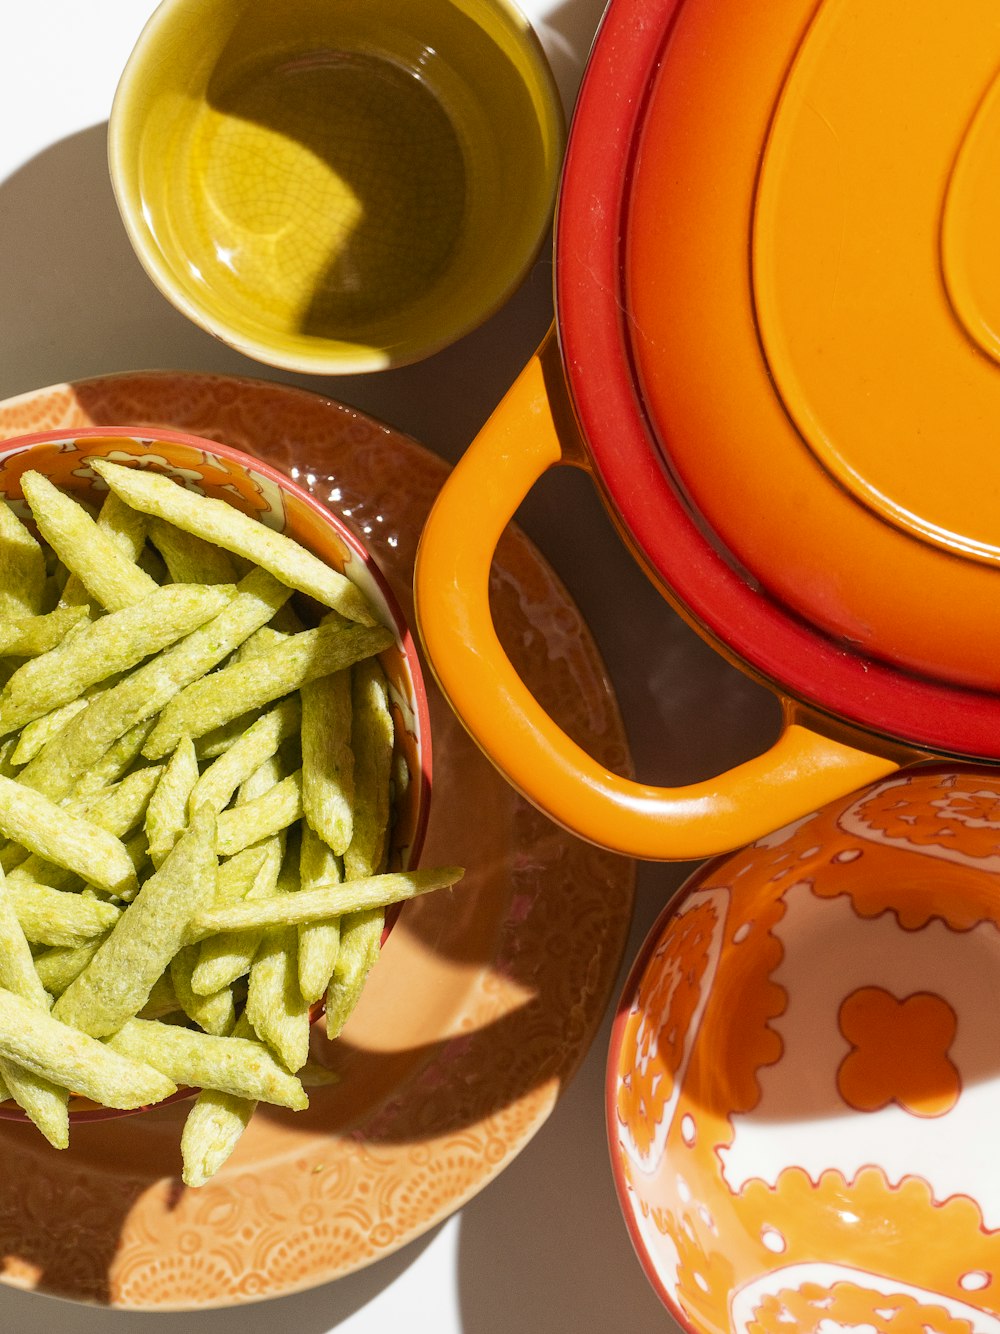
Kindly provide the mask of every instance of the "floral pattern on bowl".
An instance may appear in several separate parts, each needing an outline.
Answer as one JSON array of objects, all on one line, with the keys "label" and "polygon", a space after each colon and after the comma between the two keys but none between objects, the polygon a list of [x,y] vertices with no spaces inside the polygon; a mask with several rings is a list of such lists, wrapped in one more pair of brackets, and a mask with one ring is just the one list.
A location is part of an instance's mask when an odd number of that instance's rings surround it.
[{"label": "floral pattern on bowl", "polygon": [[992,1148],[1000,1105],[1000,774],[986,769],[927,767],[875,785],[697,871],[654,928],[627,984],[616,1021],[609,1064],[607,1121],[620,1200],[637,1252],[655,1288],[686,1329],[702,1334],[753,1334],[857,1328],[888,1334],[904,1329],[1000,1331],[1000,1167]]}]

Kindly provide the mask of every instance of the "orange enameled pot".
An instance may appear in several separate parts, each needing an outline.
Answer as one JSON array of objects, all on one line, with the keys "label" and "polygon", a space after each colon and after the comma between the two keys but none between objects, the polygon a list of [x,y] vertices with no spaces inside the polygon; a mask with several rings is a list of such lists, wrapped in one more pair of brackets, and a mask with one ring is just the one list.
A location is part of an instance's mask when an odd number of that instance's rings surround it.
[{"label": "orange enameled pot", "polygon": [[[556,328],[457,467],[427,525],[417,569],[417,619],[432,667],[464,723],[513,783],[554,818],[590,840],[645,858],[697,858],[742,844],[920,756],[1000,759],[1000,622],[991,612],[1000,591],[999,476],[994,435],[1000,401],[1000,270],[992,164],[1000,143],[1000,31],[985,0],[942,8],[926,0],[782,0],[748,7],[733,0],[612,0],[586,72],[570,137],[556,228]],[[490,625],[486,580],[496,540],[536,478],[559,462],[588,468],[637,559],[676,608],[728,657],[778,692],[786,710],[783,734],[766,754],[707,783],[670,790],[625,781],[598,766],[555,728],[516,679]]]}]

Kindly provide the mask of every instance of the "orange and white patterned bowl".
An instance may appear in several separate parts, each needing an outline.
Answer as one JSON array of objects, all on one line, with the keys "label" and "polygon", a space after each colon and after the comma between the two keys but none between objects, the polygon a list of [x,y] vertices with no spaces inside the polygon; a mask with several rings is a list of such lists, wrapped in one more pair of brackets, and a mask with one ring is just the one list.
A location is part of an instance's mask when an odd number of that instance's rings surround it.
[{"label": "orange and white patterned bowl", "polygon": [[[361,587],[379,621],[394,631],[396,641],[378,657],[387,676],[395,733],[396,763],[404,766],[410,781],[397,787],[389,857],[390,869],[408,869],[416,866],[426,830],[431,777],[431,742],[427,698],[416,647],[399,604],[378,567],[359,539],[311,494],[264,461],[220,443],[170,429],[126,426],[76,428],[70,431],[48,431],[5,441],[0,449],[0,498],[10,503],[22,519],[31,524],[31,513],[21,493],[20,478],[28,470],[40,471],[64,491],[100,504],[108,487],[89,464],[92,459],[104,458],[169,474],[189,489],[223,501],[288,535]],[[72,1099],[69,1114],[74,1121],[100,1120],[136,1114],[99,1107],[83,1099]],[[13,1104],[0,1104],[0,1119],[24,1120],[24,1113]],[[398,916],[398,910],[386,912],[386,935]],[[193,1090],[180,1090],[168,1102],[191,1096]]]},{"label": "orange and white patterned bowl", "polygon": [[687,1330],[704,1334],[805,1334],[1000,1331],[1000,1159],[995,1146],[1000,1114],[1000,772],[979,768],[934,766],[884,780],[697,871],[655,925],[629,977],[615,1021],[608,1069],[607,1114],[612,1161],[621,1204],[638,1256],[660,1297]]}]

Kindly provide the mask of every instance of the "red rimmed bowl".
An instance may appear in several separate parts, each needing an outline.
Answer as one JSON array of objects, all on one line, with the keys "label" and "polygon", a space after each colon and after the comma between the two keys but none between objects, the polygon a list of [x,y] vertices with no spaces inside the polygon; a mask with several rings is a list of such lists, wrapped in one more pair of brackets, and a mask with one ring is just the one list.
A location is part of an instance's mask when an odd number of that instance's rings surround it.
[{"label": "red rimmed bowl", "polygon": [[[60,489],[99,505],[108,489],[88,461],[99,458],[151,469],[173,477],[188,488],[225,502],[290,537],[359,586],[380,621],[394,632],[395,642],[378,657],[387,679],[395,733],[395,763],[404,765],[410,780],[396,790],[389,853],[389,869],[411,869],[417,865],[426,831],[431,787],[432,758],[428,702],[415,642],[389,584],[359,538],[337,516],[291,479],[257,458],[223,444],[169,429],[125,426],[81,428],[33,434],[5,442],[0,452],[0,495],[30,524],[30,511],[21,493],[20,476],[29,469],[41,472]],[[80,1098],[70,1102],[70,1120],[83,1122],[134,1115],[147,1108],[124,1111],[100,1107]],[[0,1120],[25,1120],[21,1108],[0,1103]],[[385,942],[400,912],[398,905],[386,912]],[[192,1097],[196,1090],[180,1089],[166,1103]]]},{"label": "red rimmed bowl", "polygon": [[1000,1310],[1000,1178],[993,1146],[1000,1102],[1000,775],[993,768],[928,765],[876,783],[697,871],[655,923],[624,987],[614,1023],[607,1070],[606,1109],[610,1154],[621,1207],[639,1260],[660,1298],[690,1334],[802,1334],[849,1329],[885,1334],[898,1329],[995,1331]]}]

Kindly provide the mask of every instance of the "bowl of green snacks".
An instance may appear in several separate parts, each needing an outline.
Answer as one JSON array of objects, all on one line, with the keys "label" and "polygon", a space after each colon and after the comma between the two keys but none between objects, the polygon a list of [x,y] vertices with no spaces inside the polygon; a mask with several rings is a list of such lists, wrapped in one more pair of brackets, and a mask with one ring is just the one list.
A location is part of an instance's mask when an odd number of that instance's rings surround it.
[{"label": "bowl of green snacks", "polygon": [[224,445],[168,430],[125,427],[51,432],[8,442],[0,453],[0,1118],[30,1119],[55,1148],[67,1147],[71,1121],[129,1114],[172,1099],[193,1098],[180,1145],[184,1182],[199,1186],[226,1160],[259,1100],[299,1111],[309,1105],[302,1079],[314,1022],[338,1038],[403,901],[458,882],[460,868],[417,869],[427,817],[431,756],[427,702],[414,643],[387,583],[358,539],[329,511],[274,468]]}]

